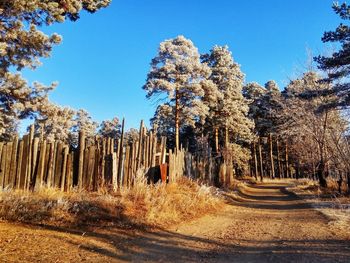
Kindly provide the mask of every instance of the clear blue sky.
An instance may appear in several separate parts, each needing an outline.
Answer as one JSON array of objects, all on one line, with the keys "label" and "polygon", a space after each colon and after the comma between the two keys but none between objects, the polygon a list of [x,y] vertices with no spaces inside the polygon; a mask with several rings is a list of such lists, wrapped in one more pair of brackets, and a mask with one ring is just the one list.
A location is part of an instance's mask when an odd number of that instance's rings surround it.
[{"label": "clear blue sky", "polygon": [[261,85],[271,79],[275,80],[282,87],[294,71],[306,61],[306,49],[311,48],[316,55],[325,50],[326,46],[320,41],[324,30],[333,30],[341,21],[331,9],[332,0],[253,0],[249,1],[227,0],[216,1],[202,0],[114,0],[109,7],[94,14],[83,14],[78,22],[67,22],[44,29],[45,33],[56,32],[63,36],[63,44],[55,47],[51,58],[42,60],[43,66],[34,71],[25,70],[24,75],[30,82],[37,80],[45,84],[58,80],[59,86],[51,95],[51,100],[59,104],[88,110],[94,119],[99,121],[117,116],[120,118],[125,117],[129,127],[137,127],[141,118],[147,122],[154,112],[154,105],[145,98],[145,93],[141,88],[144,83],[151,59],[155,56],[160,42],[181,34],[193,41],[201,53],[208,52],[213,45],[228,45],[235,59],[241,66],[242,70],[246,75],[246,81],[258,81]]}]

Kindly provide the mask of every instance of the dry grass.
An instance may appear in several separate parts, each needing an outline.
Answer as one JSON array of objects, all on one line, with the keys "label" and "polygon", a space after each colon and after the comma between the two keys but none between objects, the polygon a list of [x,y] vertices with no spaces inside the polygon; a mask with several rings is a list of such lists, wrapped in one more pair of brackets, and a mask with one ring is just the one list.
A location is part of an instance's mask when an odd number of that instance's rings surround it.
[{"label": "dry grass", "polygon": [[327,178],[327,188],[320,188],[317,181],[306,179],[298,180],[298,182],[295,186],[287,189],[293,192],[300,196],[315,209],[322,213],[330,220],[329,224],[335,231],[339,231],[343,233],[350,233],[350,198],[345,196],[339,196],[338,191],[338,185],[335,179]]},{"label": "dry grass", "polygon": [[146,181],[140,172],[133,188],[121,190],[118,194],[96,193],[89,193],[85,191],[66,193],[51,189],[43,189],[34,193],[22,191],[6,191],[0,192],[0,219],[11,221],[32,223],[39,224],[62,225],[69,226],[101,224],[130,224],[142,226],[154,226],[163,227],[187,221],[207,213],[213,212],[220,208],[223,204],[223,200],[214,188],[199,184],[191,180],[184,178],[174,183],[166,185],[165,184],[147,185]]},{"label": "dry grass", "polygon": [[[338,182],[336,178],[329,177],[326,179],[327,183],[327,187],[325,188],[320,187],[318,181],[313,180],[304,178],[305,179],[300,179],[296,181],[298,185],[298,187],[302,188],[305,190],[315,190],[320,194],[340,195],[339,192],[339,187]],[[346,181],[343,181],[341,185],[341,195],[347,195],[349,191],[347,187]]]},{"label": "dry grass", "polygon": [[175,224],[186,221],[216,210],[220,208],[223,204],[223,200],[218,192],[215,188],[204,185],[200,185],[193,181],[186,178],[183,178],[176,182],[171,184],[167,184],[147,185],[143,176],[137,176],[134,187],[130,189],[126,189],[121,192],[122,202],[125,206],[125,215],[136,220],[136,224],[144,222],[149,225],[158,225],[165,226]]}]

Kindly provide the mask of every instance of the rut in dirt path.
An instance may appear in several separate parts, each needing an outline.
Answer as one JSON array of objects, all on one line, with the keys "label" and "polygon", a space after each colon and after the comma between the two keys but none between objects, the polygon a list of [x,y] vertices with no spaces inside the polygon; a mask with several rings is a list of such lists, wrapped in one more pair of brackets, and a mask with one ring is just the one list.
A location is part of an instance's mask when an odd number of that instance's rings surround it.
[{"label": "rut in dirt path", "polygon": [[214,215],[207,216],[169,230],[142,231],[129,229],[107,228],[97,228],[89,232],[44,226],[27,226],[4,223],[0,223],[0,262],[143,262],[349,262],[350,254],[350,234],[340,232],[328,225],[328,219],[310,206],[300,198],[286,189],[289,184],[275,183],[265,183],[240,188],[239,192],[227,193],[227,204],[222,211]]}]

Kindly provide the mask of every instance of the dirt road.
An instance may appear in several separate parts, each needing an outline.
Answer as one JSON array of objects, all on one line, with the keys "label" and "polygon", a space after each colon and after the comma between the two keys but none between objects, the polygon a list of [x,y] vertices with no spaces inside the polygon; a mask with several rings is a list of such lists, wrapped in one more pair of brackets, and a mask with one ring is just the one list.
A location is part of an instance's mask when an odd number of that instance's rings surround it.
[{"label": "dirt road", "polygon": [[96,228],[88,232],[45,226],[28,226],[0,223],[0,262],[121,262],[128,261],[141,262],[145,261],[156,262],[303,262],[350,262],[350,233],[341,232],[329,224],[329,219],[317,211],[312,209],[308,204],[286,189],[287,184],[270,184],[260,184],[243,188],[240,192],[227,195],[228,203],[224,209],[215,215],[204,217],[189,224],[184,224],[168,231],[162,230],[142,231],[138,230],[114,228]]}]

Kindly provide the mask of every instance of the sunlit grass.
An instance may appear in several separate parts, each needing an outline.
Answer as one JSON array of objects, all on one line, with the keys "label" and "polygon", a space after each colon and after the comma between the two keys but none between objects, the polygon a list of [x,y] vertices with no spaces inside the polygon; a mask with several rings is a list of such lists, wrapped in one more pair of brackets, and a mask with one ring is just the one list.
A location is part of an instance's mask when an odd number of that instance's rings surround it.
[{"label": "sunlit grass", "polygon": [[109,193],[105,192],[95,193],[75,190],[66,194],[56,189],[43,188],[37,192],[17,191],[6,191],[0,192],[0,219],[18,222],[41,223],[59,225],[104,224],[132,224],[162,227],[183,222],[217,210],[223,205],[223,200],[218,193],[215,188],[201,185],[194,181],[186,178],[182,178],[176,182],[169,184],[161,184],[149,185],[143,175],[143,172],[140,171],[137,176],[133,187],[121,189],[118,193]]}]

